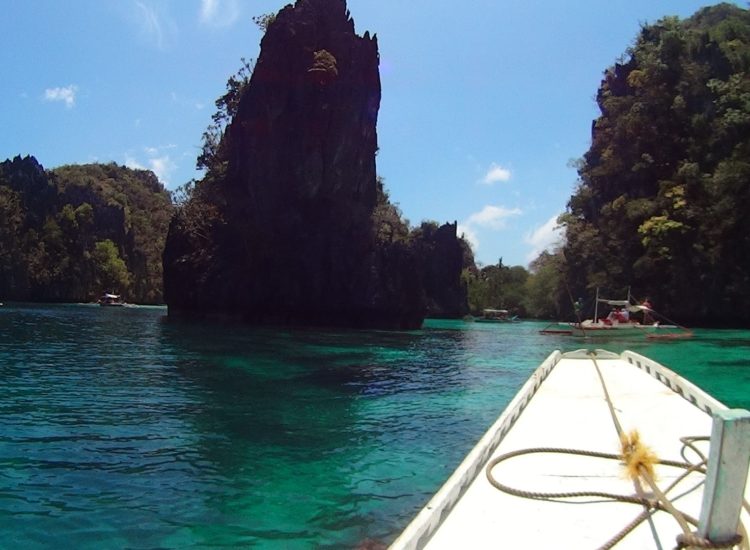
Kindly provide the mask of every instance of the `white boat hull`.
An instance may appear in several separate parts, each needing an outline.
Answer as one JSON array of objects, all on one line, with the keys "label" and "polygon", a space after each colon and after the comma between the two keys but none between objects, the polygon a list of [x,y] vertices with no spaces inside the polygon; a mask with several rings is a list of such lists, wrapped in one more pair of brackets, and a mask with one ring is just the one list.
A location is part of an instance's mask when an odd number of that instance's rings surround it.
[{"label": "white boat hull", "polygon": [[656,324],[650,325],[632,324],[619,324],[591,323],[585,322],[583,323],[560,323],[543,329],[540,333],[553,335],[555,334],[587,338],[598,338],[637,337],[644,336],[648,338],[688,338],[692,336],[692,332],[675,325],[666,325]]},{"label": "white boat hull", "polygon": [[[556,351],[540,366],[450,478],[391,546],[393,550],[419,548],[435,549],[476,548],[561,548],[580,549],[601,547],[644,510],[638,505],[595,498],[571,500],[523,498],[497,490],[489,481],[484,469],[493,458],[517,450],[545,447],[618,453],[619,442],[593,360],[581,351],[563,355]],[[712,413],[727,408],[665,367],[630,351],[619,355],[598,351],[595,358],[624,430],[638,429],[642,439],[662,459],[682,461],[680,436],[711,435]],[[625,478],[619,461],[594,459],[575,455],[544,453],[516,457],[491,469],[493,476],[514,487],[535,492],[567,492],[589,490],[628,495],[635,494],[633,482]],[[659,511],[623,539],[616,548],[672,548],[681,531],[675,519]],[[702,474],[692,473],[670,495],[680,509],[698,518],[702,502]],[[661,465],[656,472],[660,485],[667,485],[683,471]],[[746,511],[741,520],[750,526]]]}]

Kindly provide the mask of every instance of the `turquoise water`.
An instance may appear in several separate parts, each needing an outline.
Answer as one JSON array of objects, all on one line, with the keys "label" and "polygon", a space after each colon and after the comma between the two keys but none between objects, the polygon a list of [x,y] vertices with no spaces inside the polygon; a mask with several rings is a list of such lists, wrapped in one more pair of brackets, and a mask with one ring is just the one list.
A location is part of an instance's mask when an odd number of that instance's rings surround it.
[{"label": "turquoise water", "polygon": [[162,308],[103,308],[89,305],[39,306],[5,304],[0,310],[0,548],[355,548],[365,540],[389,543],[452,471],[535,368],[554,349],[601,347],[615,351],[629,348],[656,359],[701,386],[729,406],[750,408],[750,331],[697,331],[694,340],[666,342],[584,340],[537,334],[546,323],[487,324],[428,320],[421,331],[403,332],[274,329],[171,322]]}]

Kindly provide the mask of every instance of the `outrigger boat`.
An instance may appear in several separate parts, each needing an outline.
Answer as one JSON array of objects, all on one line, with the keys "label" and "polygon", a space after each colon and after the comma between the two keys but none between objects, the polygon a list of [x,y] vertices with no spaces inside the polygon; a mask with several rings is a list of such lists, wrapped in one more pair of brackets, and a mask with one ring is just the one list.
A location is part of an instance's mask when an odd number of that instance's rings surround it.
[{"label": "outrigger boat", "polygon": [[[599,289],[597,288],[594,313],[593,319],[587,319],[582,321],[552,324],[539,332],[543,334],[554,334],[584,337],[643,336],[650,339],[683,339],[692,337],[692,331],[676,324],[664,324],[656,317],[663,318],[653,310],[648,301],[641,304],[634,304],[629,292],[626,300],[616,300],[599,297]],[[599,318],[599,304],[604,304],[612,308],[606,317]],[[642,315],[643,322],[639,321],[636,317]]]},{"label": "outrigger boat", "polygon": [[619,354],[602,350],[566,352],[554,351],[533,374],[452,475],[391,545],[391,550],[478,548],[638,549],[705,548],[747,548],[747,529],[750,525],[748,470],[750,462],[750,411],[728,408],[666,367],[629,350]]}]

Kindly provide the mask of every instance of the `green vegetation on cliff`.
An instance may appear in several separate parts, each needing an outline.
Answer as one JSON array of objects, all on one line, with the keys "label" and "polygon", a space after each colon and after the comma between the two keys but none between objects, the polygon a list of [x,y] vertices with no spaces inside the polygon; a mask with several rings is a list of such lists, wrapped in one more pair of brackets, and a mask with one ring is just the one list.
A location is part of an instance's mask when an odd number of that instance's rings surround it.
[{"label": "green vegetation on cliff", "polygon": [[590,304],[597,286],[610,296],[625,296],[629,286],[636,297],[650,296],[658,310],[684,322],[703,325],[747,325],[750,321],[750,236],[746,226],[750,213],[750,11],[732,5],[723,4],[703,9],[684,21],[670,16],[643,28],[622,60],[606,71],[596,98],[602,114],[592,124],[592,145],[579,162],[579,183],[560,221],[566,232],[566,245],[552,253],[544,252],[526,269],[501,264],[464,271],[472,314],[490,306],[509,309],[523,316],[573,319],[573,300],[582,297]]},{"label": "green vegetation on cliff", "polygon": [[624,292],[631,284],[635,295],[658,297],[658,310],[671,312],[674,318],[692,322],[738,324],[750,322],[750,231],[746,228],[750,213],[750,12],[732,5],[722,4],[701,10],[685,21],[670,16],[643,28],[624,60],[607,70],[596,99],[602,114],[593,124],[591,147],[580,162],[580,182],[562,219],[568,235],[564,251],[565,276],[575,295],[591,295],[594,287],[603,287],[614,293]]},{"label": "green vegetation on cliff", "polygon": [[162,303],[162,251],[172,208],[169,194],[150,171],[134,170],[113,164],[68,165],[47,171],[32,157],[16,158],[0,163],[0,296],[5,300],[58,301],[68,302],[91,301],[104,291],[120,292],[130,301],[142,303]]}]

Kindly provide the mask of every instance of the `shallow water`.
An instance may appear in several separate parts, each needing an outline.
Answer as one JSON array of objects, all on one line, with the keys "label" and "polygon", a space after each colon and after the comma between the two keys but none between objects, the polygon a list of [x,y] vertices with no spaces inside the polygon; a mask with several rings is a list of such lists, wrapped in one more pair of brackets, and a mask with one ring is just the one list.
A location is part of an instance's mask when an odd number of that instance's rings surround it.
[{"label": "shallow water", "polygon": [[0,518],[1,546],[12,548],[353,548],[366,539],[390,543],[466,454],[536,367],[552,350],[600,347],[612,350],[633,349],[667,365],[733,407],[750,408],[750,331],[698,331],[692,340],[667,342],[586,340],[538,335],[546,323],[489,324],[428,320],[422,330],[409,332],[278,329],[168,322],[164,308],[104,308],[86,305],[53,306],[7,305],[0,310]]}]

